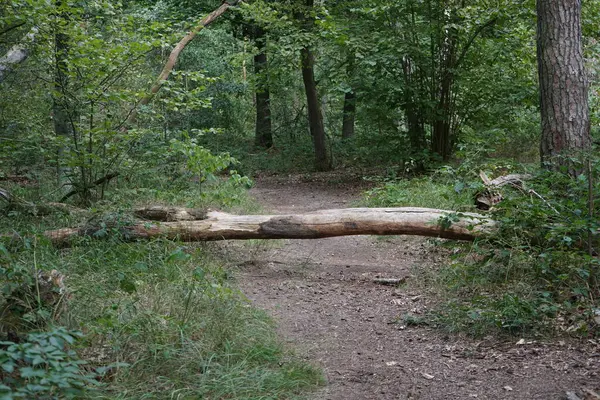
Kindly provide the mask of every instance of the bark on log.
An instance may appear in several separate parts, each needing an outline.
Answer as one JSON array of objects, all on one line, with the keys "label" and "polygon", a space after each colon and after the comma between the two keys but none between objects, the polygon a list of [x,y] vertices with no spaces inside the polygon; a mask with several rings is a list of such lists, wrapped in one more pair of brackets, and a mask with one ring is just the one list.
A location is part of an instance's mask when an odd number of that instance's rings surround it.
[{"label": "bark on log", "polygon": [[492,187],[501,187],[509,184],[518,186],[522,188],[524,181],[532,178],[531,174],[511,174],[503,176],[498,177],[492,180],[488,178],[484,171],[480,171],[480,176],[485,186]]},{"label": "bark on log", "polygon": [[0,188],[0,206],[0,210],[4,212],[9,211],[17,211],[36,216],[42,216],[58,212],[65,214],[83,214],[88,213],[88,210],[75,207],[67,204],[54,202],[42,203],[33,203],[13,195],[10,191]]},{"label": "bark on log", "polygon": [[[206,241],[236,239],[311,239],[351,235],[415,235],[462,240],[471,240],[492,233],[496,226],[494,221],[483,215],[471,213],[460,213],[434,209],[408,208],[358,208],[326,210],[296,215],[234,215],[218,212],[209,212],[205,220],[156,223],[142,222],[118,228],[125,240],[161,238],[186,241]],[[67,228],[46,232],[45,236],[56,246],[67,246],[73,238],[84,236],[94,236],[98,231],[99,227],[86,227],[82,228]]]},{"label": "bark on log", "polygon": [[133,213],[136,217],[148,220],[155,221],[171,222],[176,221],[187,221],[202,220],[207,218],[207,211],[205,210],[177,207],[155,206],[151,206],[149,207],[136,209]]}]

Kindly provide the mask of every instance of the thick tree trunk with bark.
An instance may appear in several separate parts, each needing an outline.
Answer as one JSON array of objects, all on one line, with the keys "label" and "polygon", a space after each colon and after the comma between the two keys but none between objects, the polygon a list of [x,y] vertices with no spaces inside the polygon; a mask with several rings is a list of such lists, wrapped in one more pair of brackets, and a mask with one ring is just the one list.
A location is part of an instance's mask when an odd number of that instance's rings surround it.
[{"label": "thick tree trunk with bark", "polygon": [[256,146],[264,148],[270,148],[273,144],[270,102],[270,95],[268,77],[268,69],[266,49],[266,37],[263,29],[256,26],[253,30],[253,34],[256,44],[259,49],[259,53],[254,56],[254,66],[256,78],[256,114],[255,137],[255,142]]},{"label": "thick tree trunk with bark", "polygon": [[559,155],[569,155],[590,149],[591,144],[588,99],[588,87],[584,64],[581,36],[581,0],[537,0],[538,25],[537,36],[537,54],[539,75],[542,137],[540,149],[542,162],[553,168],[568,164],[567,158],[555,159]]},{"label": "thick tree trunk with bark", "polygon": [[[156,223],[143,222],[117,228],[126,240],[161,238],[188,241],[208,241],[232,239],[312,239],[351,235],[415,235],[464,240],[470,240],[489,234],[495,230],[496,224],[487,217],[477,214],[456,212],[433,209],[408,208],[359,208],[326,210],[296,215],[232,215],[219,212],[208,212],[205,219],[199,220]],[[95,236],[100,227],[86,227],[84,228],[68,228],[45,232],[45,236],[56,245],[61,246],[68,245],[73,238],[84,236]],[[190,213],[186,211],[182,214],[187,217]]]}]

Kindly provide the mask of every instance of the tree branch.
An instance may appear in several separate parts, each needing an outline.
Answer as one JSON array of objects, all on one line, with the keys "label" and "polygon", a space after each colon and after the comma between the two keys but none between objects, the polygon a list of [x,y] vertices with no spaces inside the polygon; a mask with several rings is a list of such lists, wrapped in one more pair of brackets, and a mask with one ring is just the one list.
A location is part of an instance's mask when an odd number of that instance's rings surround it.
[{"label": "tree branch", "polygon": [[147,105],[154,97],[168,78],[181,52],[195,37],[202,29],[210,24],[230,8],[238,4],[240,0],[235,0],[230,3],[226,2],[206,16],[183,38],[180,41],[171,52],[167,61],[158,77],[157,81],[151,88],[148,94],[145,95],[136,105],[121,128],[121,131],[126,131],[129,125],[135,122],[136,118],[137,118],[139,106]]},{"label": "tree branch", "polygon": [[473,43],[475,39],[479,36],[484,29],[493,25],[497,22],[498,18],[493,18],[476,28],[463,48],[460,55],[455,63],[454,68],[457,68],[461,64],[469,49]]}]

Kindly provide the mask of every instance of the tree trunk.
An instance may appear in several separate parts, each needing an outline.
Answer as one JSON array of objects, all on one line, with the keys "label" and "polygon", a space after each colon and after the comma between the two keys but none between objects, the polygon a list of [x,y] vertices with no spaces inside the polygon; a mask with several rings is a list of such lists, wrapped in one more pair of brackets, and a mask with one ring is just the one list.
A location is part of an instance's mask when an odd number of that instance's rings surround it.
[{"label": "tree trunk", "polygon": [[403,72],[405,84],[404,97],[404,109],[408,133],[412,151],[418,153],[424,149],[425,145],[425,131],[423,121],[423,112],[419,106],[420,101],[419,96],[419,86],[420,82],[416,82],[413,64],[412,60],[406,55],[402,61]]},{"label": "tree trunk", "polygon": [[[343,114],[342,135],[342,139],[347,139],[354,136],[355,126],[356,102],[356,95],[350,83],[350,86],[350,90],[346,92],[344,97]],[[354,53],[351,51],[347,58],[347,78],[349,82],[351,82],[354,72]]]},{"label": "tree trunk", "polygon": [[[125,240],[161,238],[172,240],[195,241],[208,241],[234,239],[311,239],[351,235],[415,235],[462,240],[470,240],[493,233],[496,228],[495,222],[482,215],[470,213],[459,213],[433,209],[404,207],[406,208],[360,208],[326,210],[294,215],[232,215],[219,212],[209,212],[204,220],[155,223],[142,222],[127,226],[114,227],[111,231],[119,231]],[[87,227],[83,228],[68,228],[45,232],[45,236],[54,244],[60,246],[68,245],[73,238],[84,236],[98,237],[98,231],[107,227]]]},{"label": "tree trunk", "polygon": [[[314,55],[309,47],[305,46],[301,51],[301,57],[302,73],[307,102],[309,125],[315,151],[315,168],[319,171],[325,171],[330,169],[326,143],[326,137],[321,106],[318,95],[314,73]],[[313,10],[314,0],[306,0],[306,14],[300,17],[304,20],[306,30],[311,31],[314,24],[314,16],[309,15]]]},{"label": "tree trunk", "polygon": [[240,0],[231,0],[229,3],[225,1],[219,7],[203,18],[199,22],[194,28],[183,37],[173,49],[170,54],[167,61],[157,79],[149,91],[130,112],[121,129],[122,132],[127,131],[129,125],[133,124],[137,118],[139,106],[148,105],[161,88],[163,84],[169,77],[171,72],[177,61],[180,54],[183,50],[195,37],[202,29],[213,22],[230,8],[235,6]]},{"label": "tree trunk", "polygon": [[444,161],[448,160],[451,153],[451,137],[452,133],[451,129],[452,107],[452,91],[454,80],[455,56],[456,44],[456,33],[453,28],[449,28],[446,36],[442,44],[440,66],[440,84],[437,111],[434,115],[434,120],[432,136],[432,151],[440,156]]},{"label": "tree trunk", "polygon": [[309,48],[306,47],[301,50],[302,64],[302,72],[307,101],[309,124],[315,151],[315,166],[318,171],[325,171],[330,169],[326,144],[326,138],[323,121],[321,107],[318,96],[314,74],[314,56]]},{"label": "tree trunk", "polygon": [[254,39],[259,49],[259,53],[254,56],[254,66],[256,78],[256,109],[255,142],[256,146],[264,148],[269,148],[273,145],[269,88],[268,75],[268,69],[266,49],[266,39],[264,30],[256,25],[253,30]]},{"label": "tree trunk", "polygon": [[[69,114],[73,111],[68,97],[69,84],[68,73],[69,39],[68,35],[64,31],[60,23],[55,26],[54,41],[54,90],[52,95],[53,107],[53,117],[54,133],[59,139],[57,153],[57,185],[64,193],[69,192],[72,188],[72,182],[71,171],[69,167],[65,166],[64,153],[70,147],[66,144],[71,142],[73,151],[79,153],[77,133],[75,130],[74,117]],[[81,177],[84,188],[86,186],[85,182],[86,174],[81,170]],[[63,12],[59,16],[65,20],[69,17]],[[63,5],[61,0],[56,4],[58,9]]]},{"label": "tree trunk", "polygon": [[354,91],[350,90],[350,91],[345,93],[343,111],[342,139],[346,139],[350,138],[354,136],[355,126],[356,102],[356,97]]},{"label": "tree trunk", "polygon": [[538,27],[537,32],[537,53],[540,88],[540,101],[542,136],[540,150],[542,163],[551,168],[557,168],[562,165],[566,165],[572,174],[576,173],[566,157],[555,158],[561,155],[567,156],[590,149],[591,145],[587,79],[584,66],[581,36],[581,0],[537,0]]}]

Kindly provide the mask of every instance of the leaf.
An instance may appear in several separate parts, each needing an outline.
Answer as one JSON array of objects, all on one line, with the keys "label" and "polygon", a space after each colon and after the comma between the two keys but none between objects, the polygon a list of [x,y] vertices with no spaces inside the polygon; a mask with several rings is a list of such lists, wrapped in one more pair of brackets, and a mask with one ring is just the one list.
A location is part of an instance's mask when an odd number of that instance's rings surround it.
[{"label": "leaf", "polygon": [[12,363],[5,363],[1,365],[2,369],[6,371],[6,372],[10,374],[11,373],[14,371],[14,364]]},{"label": "leaf", "polygon": [[186,260],[190,259],[191,257],[190,255],[184,252],[182,247],[179,247],[167,257],[167,262],[185,261]]},{"label": "leaf", "polygon": [[142,262],[138,262],[134,264],[135,269],[141,272],[147,272],[149,269],[148,265],[146,263]]},{"label": "leaf", "polygon": [[456,193],[460,193],[465,189],[465,185],[464,183],[459,181],[460,182],[456,182],[456,184],[454,186],[454,190]]},{"label": "leaf", "polygon": [[23,378],[27,378],[42,377],[46,375],[46,371],[39,369],[35,369],[31,367],[25,367],[20,369],[20,376]]}]

